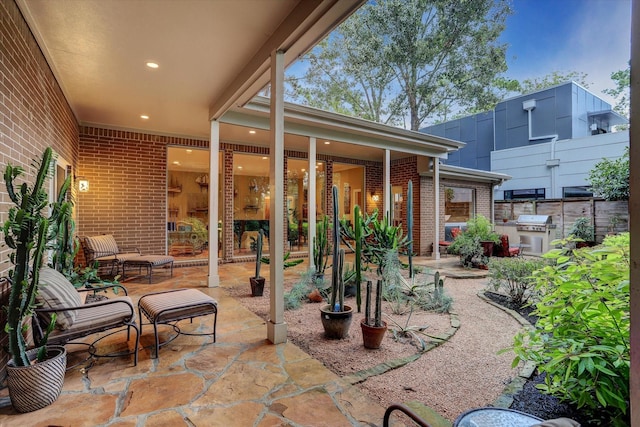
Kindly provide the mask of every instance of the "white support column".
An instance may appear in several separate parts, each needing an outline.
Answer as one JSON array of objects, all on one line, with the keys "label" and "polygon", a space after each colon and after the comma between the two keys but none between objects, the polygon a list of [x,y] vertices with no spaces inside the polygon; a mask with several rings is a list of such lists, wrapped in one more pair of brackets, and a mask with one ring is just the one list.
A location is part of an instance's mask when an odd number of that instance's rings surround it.
[{"label": "white support column", "polygon": [[313,242],[316,236],[316,174],[317,152],[316,137],[309,137],[309,148],[308,171],[309,171],[307,204],[308,210],[307,209],[308,215],[307,239],[310,264],[311,268],[315,268],[313,254]]},{"label": "white support column", "polygon": [[283,288],[284,278],[283,256],[284,252],[284,208],[285,204],[284,195],[284,53],[280,51],[274,51],[271,55],[271,87],[270,110],[270,173],[269,177],[270,199],[269,243],[270,265],[270,304],[269,319],[267,323],[267,338],[274,344],[284,343],[287,339],[287,326],[284,320],[284,292]]},{"label": "white support column", "polygon": [[208,192],[209,200],[209,260],[208,287],[219,287],[220,280],[218,268],[218,242],[219,238],[218,231],[218,221],[219,201],[218,197],[219,181],[219,151],[220,145],[219,122],[213,119],[210,124],[210,149],[209,153],[210,157],[209,164],[209,188]]},{"label": "white support column", "polygon": [[433,190],[434,198],[433,205],[434,213],[433,211],[434,219],[434,234],[433,249],[432,258],[436,260],[440,259],[439,237],[440,223],[440,218],[439,214],[440,210],[439,205],[440,198],[439,171],[439,160],[437,157],[433,157]]},{"label": "white support column", "polygon": [[383,211],[385,216],[388,217],[390,213],[391,206],[392,200],[391,201],[392,193],[391,195],[390,172],[390,150],[385,149],[384,155],[383,176],[383,190],[382,194],[383,200]]}]

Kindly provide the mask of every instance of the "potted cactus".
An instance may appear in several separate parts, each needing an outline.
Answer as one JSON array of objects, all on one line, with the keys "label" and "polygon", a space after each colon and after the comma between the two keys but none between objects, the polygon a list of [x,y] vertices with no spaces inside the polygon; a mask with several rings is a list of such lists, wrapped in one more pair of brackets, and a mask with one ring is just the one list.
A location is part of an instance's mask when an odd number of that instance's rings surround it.
[{"label": "potted cactus", "polygon": [[313,240],[313,255],[315,271],[314,278],[317,279],[324,279],[324,273],[326,269],[329,256],[331,252],[328,235],[329,229],[329,219],[327,215],[324,215],[321,221],[317,225],[317,233]]},{"label": "potted cactus", "polygon": [[260,276],[260,272],[262,261],[263,237],[263,231],[264,230],[260,229],[256,239],[256,246],[255,277],[250,277],[250,281],[251,291],[252,296],[262,296],[263,294],[265,282],[265,278]]},{"label": "potted cactus", "polygon": [[345,252],[344,249],[339,249],[340,229],[340,224],[338,218],[338,188],[334,185],[332,189],[333,193],[333,260],[330,303],[324,306],[320,309],[322,322],[325,332],[325,338],[338,339],[346,338],[351,324],[353,312],[352,308],[344,304],[344,281],[343,276],[344,256]]},{"label": "potted cactus", "polygon": [[382,280],[378,278],[376,288],[374,315],[370,316],[371,308],[372,282],[367,280],[365,302],[365,318],[361,320],[361,325],[364,347],[371,349],[378,349],[380,346],[385,333],[387,329],[387,323],[382,320]]},{"label": "potted cactus", "polygon": [[51,205],[50,215],[46,216],[42,213],[47,211],[48,195],[44,188],[45,182],[50,175],[53,152],[49,146],[45,151],[40,162],[35,182],[32,187],[25,182],[18,186],[14,181],[24,174],[23,167],[7,165],[4,174],[4,178],[8,195],[14,205],[9,209],[8,218],[5,222],[2,229],[6,245],[12,251],[9,256],[12,267],[9,271],[10,292],[8,305],[4,308],[7,314],[5,329],[8,336],[8,352],[11,358],[7,366],[9,395],[14,408],[20,412],[30,412],[47,406],[57,399],[62,389],[66,366],[66,350],[60,346],[47,346],[46,341],[49,333],[53,330],[56,320],[54,315],[46,332],[34,349],[28,349],[23,333],[28,319],[32,314],[36,304],[35,298],[38,293],[39,273],[43,263],[43,256],[49,242],[56,236],[60,217],[68,214],[72,205],[65,200],[67,191],[70,185],[70,177],[65,181],[57,201]]}]

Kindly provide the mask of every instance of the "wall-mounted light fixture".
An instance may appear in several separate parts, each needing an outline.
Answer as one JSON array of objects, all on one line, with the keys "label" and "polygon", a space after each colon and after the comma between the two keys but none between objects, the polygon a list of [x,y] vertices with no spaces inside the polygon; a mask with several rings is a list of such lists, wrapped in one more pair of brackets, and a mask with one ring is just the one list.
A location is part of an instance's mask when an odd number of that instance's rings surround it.
[{"label": "wall-mounted light fixture", "polygon": [[83,178],[79,178],[78,181],[78,191],[81,192],[88,192],[89,190],[89,182],[87,179]]},{"label": "wall-mounted light fixture", "polygon": [[379,195],[374,191],[372,191],[371,194],[372,201],[377,202],[379,201]]}]

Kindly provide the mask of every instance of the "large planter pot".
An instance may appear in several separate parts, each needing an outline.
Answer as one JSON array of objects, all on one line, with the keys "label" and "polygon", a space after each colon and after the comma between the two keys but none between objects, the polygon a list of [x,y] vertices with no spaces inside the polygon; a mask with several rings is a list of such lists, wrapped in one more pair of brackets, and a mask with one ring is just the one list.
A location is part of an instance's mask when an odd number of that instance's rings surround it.
[{"label": "large planter pot", "polygon": [[480,243],[483,249],[483,255],[487,257],[489,257],[493,255],[494,247],[495,243],[492,241],[481,241]]},{"label": "large planter pot", "polygon": [[[61,346],[48,346],[46,360],[24,367],[16,367],[11,359],[7,365],[9,395],[13,406],[19,413],[31,412],[45,407],[56,401],[63,387],[67,361],[65,348]],[[36,360],[37,354],[37,349],[33,349],[26,352],[30,361]]]},{"label": "large planter pot", "polygon": [[361,328],[362,330],[364,347],[370,349],[379,349],[384,336],[387,329],[387,323],[383,321],[382,322],[383,325],[379,327],[369,325],[365,323],[365,319],[361,319]]},{"label": "large planter pot", "polygon": [[250,277],[250,281],[252,296],[263,296],[264,287],[265,283],[265,278],[263,277]]},{"label": "large planter pot", "polygon": [[353,311],[350,306],[344,305],[344,311],[338,312],[333,312],[330,305],[325,305],[320,309],[322,322],[325,332],[325,337],[329,339],[342,339],[347,337],[352,320]]}]

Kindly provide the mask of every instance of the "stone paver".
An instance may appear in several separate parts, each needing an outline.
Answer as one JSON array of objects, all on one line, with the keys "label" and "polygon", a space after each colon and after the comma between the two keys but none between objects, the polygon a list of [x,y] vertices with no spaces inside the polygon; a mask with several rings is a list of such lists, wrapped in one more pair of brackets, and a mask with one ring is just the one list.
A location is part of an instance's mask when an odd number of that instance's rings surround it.
[{"label": "stone paver", "polygon": [[[211,337],[180,336],[160,350],[160,359],[152,359],[153,328],[146,324],[141,339],[140,359],[137,367],[133,366],[131,357],[98,359],[90,366],[75,368],[67,373],[64,390],[58,400],[48,407],[30,414],[17,414],[5,398],[0,409],[0,425],[59,426],[107,426],[111,427],[210,426],[241,427],[256,425],[261,427],[282,426],[340,426],[381,425],[385,409],[361,392],[359,388],[341,379],[292,343],[273,345],[266,340],[266,326],[263,320],[243,307],[220,288],[206,288],[207,267],[176,268],[174,278],[153,284],[129,282],[125,284],[134,302],[146,292],[183,288],[196,288],[218,300],[219,312],[216,343],[211,345]],[[221,281],[234,282],[247,287],[253,264],[231,264],[220,267]],[[184,330],[206,330],[212,326],[210,317],[196,318],[193,325],[184,320]],[[123,347],[122,338],[111,337],[103,341],[108,348]],[[162,332],[165,338],[172,334],[172,329]]]}]

